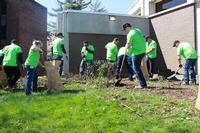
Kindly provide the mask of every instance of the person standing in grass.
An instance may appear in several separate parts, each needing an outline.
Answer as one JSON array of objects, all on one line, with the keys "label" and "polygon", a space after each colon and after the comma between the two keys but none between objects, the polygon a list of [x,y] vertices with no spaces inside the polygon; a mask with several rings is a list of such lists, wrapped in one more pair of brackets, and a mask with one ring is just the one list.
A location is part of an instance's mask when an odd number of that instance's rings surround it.
[{"label": "person standing in grass", "polygon": [[51,43],[53,43],[53,55],[52,59],[55,60],[61,61],[60,62],[59,69],[59,73],[61,77],[63,70],[63,55],[66,54],[66,51],[64,47],[64,37],[62,33],[58,33],[55,40]]},{"label": "person standing in grass", "polygon": [[118,38],[114,38],[113,41],[108,43],[105,47],[106,51],[107,50],[106,54],[106,58],[108,65],[108,72],[107,74],[110,79],[111,74],[112,75],[114,75],[114,69],[117,56],[118,50],[119,40]]},{"label": "person standing in grass", "polygon": [[185,85],[189,85],[189,72],[190,70],[191,78],[191,82],[192,84],[196,84],[196,73],[194,68],[196,64],[198,56],[196,51],[192,46],[190,43],[186,42],[180,42],[179,40],[175,40],[177,41],[174,41],[173,47],[176,47],[177,49],[177,53],[179,66],[180,68],[183,67],[181,60],[181,57],[185,59],[184,70],[184,80],[183,84]]},{"label": "person standing in grass", "polygon": [[3,53],[3,64],[4,70],[6,74],[7,78],[7,85],[5,89],[7,91],[13,90],[12,89],[13,87],[19,79],[20,77],[20,71],[18,67],[17,61],[21,64],[23,64],[23,56],[21,47],[17,45],[17,40],[15,39],[14,38],[11,42],[11,44],[7,46],[5,46],[2,53]]},{"label": "person standing in grass", "polygon": [[131,65],[133,64],[131,63],[130,62],[130,58],[129,58],[131,53],[131,49],[127,49],[127,51],[125,51],[126,49],[126,47],[122,47],[119,49],[116,65],[116,73],[115,71],[116,79],[120,78],[119,77],[120,71],[122,63],[124,56],[125,54],[125,58],[124,63],[126,66],[126,67],[128,74],[128,80],[133,81],[133,77],[134,73]]},{"label": "person standing in grass", "polygon": [[38,40],[34,40],[30,49],[29,52],[28,56],[25,62],[26,75],[25,92],[26,95],[30,95],[31,93],[31,86],[32,84],[32,88],[33,92],[36,92],[37,90],[37,74],[36,69],[39,64],[43,67],[45,66],[40,63],[40,54],[43,54],[43,50],[40,48],[43,46],[42,42]]},{"label": "person standing in grass", "polygon": [[84,75],[84,74],[86,71],[88,75],[90,70],[88,70],[89,68],[93,63],[94,55],[94,50],[95,52],[94,46],[87,41],[84,41],[83,44],[83,46],[81,50],[81,55],[82,59],[80,64],[80,68],[79,73],[80,71],[80,75]]},{"label": "person standing in grass", "polygon": [[146,57],[147,57],[146,61],[149,75],[150,79],[151,78],[153,77],[153,73],[155,61],[157,57],[157,43],[149,37],[146,37]]},{"label": "person standing in grass", "polygon": [[146,46],[144,36],[142,32],[139,28],[132,28],[131,24],[127,23],[123,25],[123,30],[127,32],[127,40],[126,49],[130,48],[132,52],[132,60],[134,73],[136,74],[139,80],[140,84],[140,86],[136,86],[135,88],[146,88],[147,86],[147,84],[143,74],[140,67],[141,66],[141,62],[145,55],[146,51]]}]

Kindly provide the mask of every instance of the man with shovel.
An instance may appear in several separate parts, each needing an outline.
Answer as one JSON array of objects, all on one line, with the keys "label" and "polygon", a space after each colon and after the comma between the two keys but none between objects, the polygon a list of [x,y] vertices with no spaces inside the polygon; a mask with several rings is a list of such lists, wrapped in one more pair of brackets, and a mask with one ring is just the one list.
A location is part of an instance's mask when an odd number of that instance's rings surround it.
[{"label": "man with shovel", "polygon": [[198,56],[196,51],[192,46],[192,45],[186,42],[180,42],[179,40],[175,40],[177,41],[174,41],[173,47],[176,47],[177,48],[177,52],[179,67],[181,68],[183,66],[181,60],[181,58],[182,56],[185,60],[184,69],[184,80],[183,84],[185,85],[189,85],[189,70],[191,73],[190,72],[191,76],[191,82],[192,84],[196,84],[196,74],[194,68],[196,64]]},{"label": "man with shovel", "polygon": [[132,53],[132,60],[134,73],[136,74],[139,80],[140,84],[140,86],[136,86],[135,88],[142,89],[147,87],[147,84],[143,74],[140,67],[141,67],[141,62],[145,55],[146,50],[146,46],[144,36],[142,32],[139,28],[132,28],[131,24],[127,23],[123,25],[123,30],[128,33],[127,36],[127,41],[126,48],[125,52],[129,47],[131,49]]}]

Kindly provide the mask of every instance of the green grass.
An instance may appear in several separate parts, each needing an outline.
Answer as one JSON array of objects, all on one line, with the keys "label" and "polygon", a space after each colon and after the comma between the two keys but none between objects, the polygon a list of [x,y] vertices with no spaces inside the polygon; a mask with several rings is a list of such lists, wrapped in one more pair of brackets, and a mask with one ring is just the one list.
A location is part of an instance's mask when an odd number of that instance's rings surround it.
[{"label": "green grass", "polygon": [[[76,84],[66,86],[65,92],[61,93],[52,94],[40,93],[29,96],[25,96],[23,92],[11,93],[0,91],[0,132],[8,132],[13,133],[18,132],[37,133],[41,132],[50,133],[65,133],[63,132],[72,133],[191,133],[200,133],[200,113],[196,110],[190,102],[184,101],[176,101],[160,97],[146,95],[141,92],[130,92],[127,90],[114,89],[110,88],[100,89],[92,87],[88,85]],[[131,108],[123,107],[124,104]]]}]

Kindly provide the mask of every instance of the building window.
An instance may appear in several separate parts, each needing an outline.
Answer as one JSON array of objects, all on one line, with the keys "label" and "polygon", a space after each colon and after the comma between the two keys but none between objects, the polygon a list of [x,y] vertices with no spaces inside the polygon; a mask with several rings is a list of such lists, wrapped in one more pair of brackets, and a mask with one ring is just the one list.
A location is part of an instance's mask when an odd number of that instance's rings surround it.
[{"label": "building window", "polygon": [[183,4],[187,2],[187,0],[163,0],[160,2],[156,3],[156,13],[161,11],[166,10],[179,5]]}]

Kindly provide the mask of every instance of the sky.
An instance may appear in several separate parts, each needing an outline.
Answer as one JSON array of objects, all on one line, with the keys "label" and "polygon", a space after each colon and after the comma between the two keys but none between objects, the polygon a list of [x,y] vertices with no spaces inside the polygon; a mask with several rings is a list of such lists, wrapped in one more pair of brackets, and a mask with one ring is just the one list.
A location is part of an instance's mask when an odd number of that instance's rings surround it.
[{"label": "sky", "polygon": [[[129,7],[133,4],[135,0],[100,0],[102,4],[102,7],[106,7],[104,8],[108,11],[106,12],[112,13],[116,13],[127,14],[128,10]],[[42,5],[48,8],[48,12],[52,12],[52,8],[56,8],[57,7],[56,0],[34,0],[36,1]],[[54,21],[54,19],[48,16],[48,21]],[[86,2],[90,0],[85,0]],[[90,9],[85,9],[88,10]]]}]

